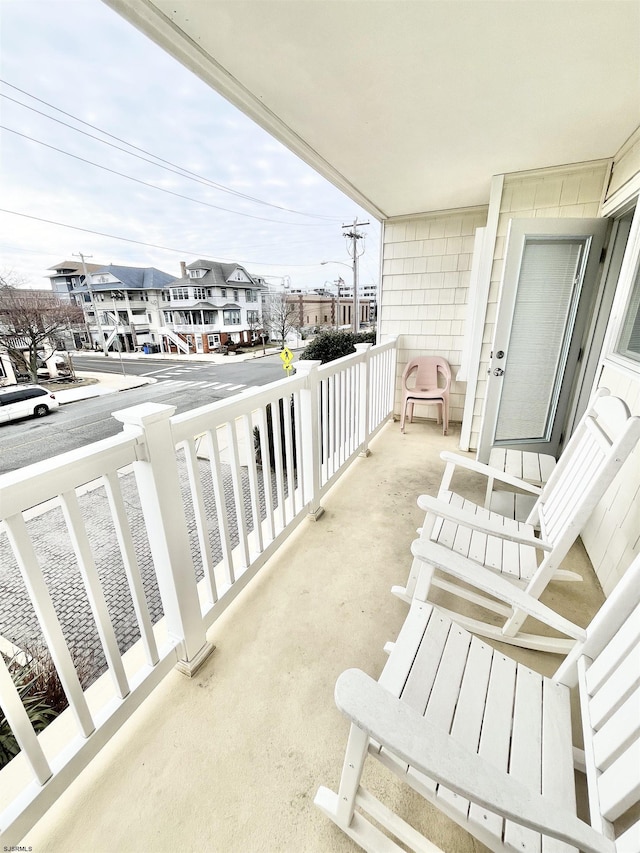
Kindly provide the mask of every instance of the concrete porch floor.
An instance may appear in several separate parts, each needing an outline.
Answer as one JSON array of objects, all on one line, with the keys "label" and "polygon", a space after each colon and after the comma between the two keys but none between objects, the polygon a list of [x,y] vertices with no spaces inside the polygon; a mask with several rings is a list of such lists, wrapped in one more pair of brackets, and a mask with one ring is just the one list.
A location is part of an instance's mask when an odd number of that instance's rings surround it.
[{"label": "concrete porch floor", "polygon": [[[389,592],[392,585],[404,581],[410,565],[409,547],[423,518],[415,503],[419,493],[437,494],[443,468],[439,451],[457,448],[458,435],[455,424],[446,438],[434,422],[417,422],[402,436],[397,423],[386,425],[371,445],[371,456],[358,459],[324,500],[325,514],[317,523],[306,521],[208,633],[217,649],[192,681],[173,671],[21,843],[37,851],[108,853],[187,851],[202,853],[251,853],[281,851],[324,853],[359,849],[312,805],[319,784],[337,788],[349,726],[333,703],[333,687],[340,672],[353,665],[376,677],[385,663],[384,642],[395,639],[408,609]],[[461,853],[485,849],[392,778],[377,762],[368,762],[366,786],[419,826],[443,850]],[[584,575],[584,584],[552,584],[542,600],[584,626],[603,598],[581,544],[576,544],[564,564]],[[557,656],[510,650],[538,670],[552,674],[560,660]],[[457,490],[482,501],[482,484],[472,479],[453,482]]]}]

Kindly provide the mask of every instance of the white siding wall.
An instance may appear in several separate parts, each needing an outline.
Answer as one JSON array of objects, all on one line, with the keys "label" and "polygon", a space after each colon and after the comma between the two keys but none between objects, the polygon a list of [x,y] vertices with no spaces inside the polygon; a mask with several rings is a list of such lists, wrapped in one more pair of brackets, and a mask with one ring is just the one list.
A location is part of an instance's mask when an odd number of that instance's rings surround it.
[{"label": "white siding wall", "polygon": [[507,232],[510,219],[521,218],[588,218],[597,216],[602,199],[608,170],[608,163],[598,163],[560,169],[542,170],[535,173],[506,175],[502,194],[484,332],[470,442],[472,448],[477,449],[486,387],[486,378],[494,333],[494,329],[505,255]]},{"label": "white siding wall", "polygon": [[[460,363],[475,229],[486,224],[486,208],[419,216],[385,222],[383,245],[383,283],[380,316],[381,335],[400,335],[399,372],[413,355],[440,354],[450,361],[454,375]],[[584,218],[599,216],[607,182],[609,195],[637,181],[640,174],[640,129],[614,159],[613,171],[609,179],[609,161],[505,176],[492,270],[470,446],[477,447],[486,384],[485,380],[491,346],[503,267],[509,218]],[[606,594],[609,594],[630,563],[633,556],[640,552],[640,449],[635,451],[588,523],[581,537]],[[640,373],[622,369],[605,360],[597,382],[625,400],[632,413],[640,416]],[[462,420],[465,383],[453,383],[451,420]],[[436,411],[424,409],[416,414],[431,417]],[[396,413],[400,408],[399,384],[396,393]]]},{"label": "white siding wall", "polygon": [[[464,336],[464,325],[475,230],[486,223],[487,209],[483,207],[464,211],[433,214],[386,222],[384,230],[382,298],[380,308],[380,335],[399,335],[398,368],[400,375],[409,359],[419,355],[441,355],[451,363],[453,378],[459,368]],[[461,422],[466,385],[453,381],[450,399],[450,420]],[[416,407],[416,417],[435,417],[435,407]],[[396,392],[396,413],[400,410],[401,397],[399,383]]]}]

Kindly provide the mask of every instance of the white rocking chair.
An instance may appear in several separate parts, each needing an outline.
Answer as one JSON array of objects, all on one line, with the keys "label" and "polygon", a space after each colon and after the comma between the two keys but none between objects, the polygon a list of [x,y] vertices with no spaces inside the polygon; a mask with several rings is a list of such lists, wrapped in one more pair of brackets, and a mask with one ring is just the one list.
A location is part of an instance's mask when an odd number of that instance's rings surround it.
[{"label": "white rocking chair", "polygon": [[[314,802],[350,837],[367,851],[403,851],[390,836],[417,852],[442,850],[360,785],[366,756],[375,757],[433,805],[493,851],[588,851],[592,853],[640,853],[640,561],[638,557],[585,631],[569,623],[513,585],[500,579],[500,592],[510,604],[576,639],[572,650],[551,680],[516,662],[458,626],[432,605],[415,600],[378,682],[356,669],[341,674],[335,689],[336,706],[352,721],[338,794],[320,787]],[[577,818],[574,768],[586,774],[590,823]],[[569,689],[578,685],[583,749],[574,748]],[[412,549],[428,560],[441,546],[417,540]],[[464,576],[468,560],[449,554]],[[370,822],[370,816],[385,832]]]},{"label": "white rocking chair", "polygon": [[[533,597],[538,598],[551,580],[581,581],[580,575],[561,569],[561,563],[618,472],[640,439],[640,418],[630,416],[626,403],[605,391],[598,395],[573,435],[547,483],[539,495],[526,523],[491,512],[446,489],[441,489],[438,498],[422,495],[417,504],[427,513],[420,535],[468,558],[473,564],[489,568],[522,587]],[[566,640],[521,633],[526,614],[508,607],[495,599],[490,589],[480,594],[435,573],[434,566],[414,557],[406,585],[391,588],[394,594],[408,602],[415,597],[427,602],[433,586],[500,616],[504,624],[498,625],[454,611],[445,611],[453,619],[479,635],[538,650],[566,653],[569,646]],[[490,475],[513,483],[513,479],[490,468]],[[536,488],[522,481],[516,484],[523,490]],[[487,466],[471,463],[477,471]],[[445,472],[445,486],[451,481]]]}]

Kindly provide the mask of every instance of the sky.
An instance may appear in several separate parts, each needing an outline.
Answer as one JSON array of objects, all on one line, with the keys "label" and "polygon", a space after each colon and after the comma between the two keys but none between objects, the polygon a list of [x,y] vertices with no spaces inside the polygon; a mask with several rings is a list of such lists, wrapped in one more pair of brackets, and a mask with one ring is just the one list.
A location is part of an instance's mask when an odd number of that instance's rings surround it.
[{"label": "sky", "polygon": [[286,279],[290,287],[315,288],[342,277],[351,284],[351,271],[337,263],[321,265],[323,259],[352,266],[342,227],[354,221],[368,221],[358,275],[362,284],[377,283],[379,256],[379,223],[350,199],[99,0],[0,0],[0,209],[0,232],[0,273],[31,287],[48,287],[48,269],[81,253],[92,263],[152,267],[180,276],[180,261],[191,262],[199,258],[238,263],[275,284]]}]

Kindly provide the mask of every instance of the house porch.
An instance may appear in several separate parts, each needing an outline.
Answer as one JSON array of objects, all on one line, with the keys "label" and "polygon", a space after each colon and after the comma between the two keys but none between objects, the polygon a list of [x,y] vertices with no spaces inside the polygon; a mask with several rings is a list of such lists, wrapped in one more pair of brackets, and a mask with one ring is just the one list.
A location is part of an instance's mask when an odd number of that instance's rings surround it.
[{"label": "house porch", "polygon": [[[261,851],[350,851],[358,848],[312,805],[319,784],[336,787],[341,768],[348,727],[333,703],[333,687],[340,672],[354,665],[377,677],[385,661],[384,642],[395,639],[406,613],[406,605],[390,595],[390,586],[404,579],[410,563],[409,546],[422,519],[415,500],[420,493],[436,494],[443,468],[439,451],[456,449],[459,437],[456,424],[445,438],[434,421],[414,422],[402,436],[397,423],[388,423],[371,442],[371,456],[357,459],[322,500],[325,512],[318,522],[304,521],[207,633],[217,648],[192,680],[173,670],[21,842],[39,853],[74,850],[98,853],[145,851],[217,851],[245,853]],[[473,840],[378,767],[368,768],[367,786],[405,816],[409,815],[436,844],[456,853],[480,849]],[[542,599],[584,626],[603,598],[580,541],[569,554],[565,565],[584,574],[584,584],[551,584]],[[510,649],[541,672],[554,672],[559,657]],[[483,486],[469,476],[454,486],[481,500]]]}]

